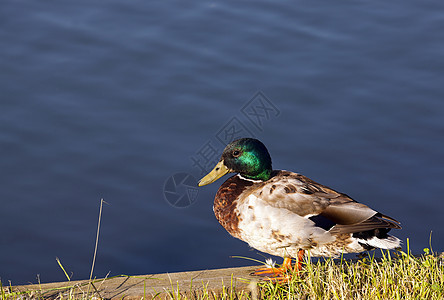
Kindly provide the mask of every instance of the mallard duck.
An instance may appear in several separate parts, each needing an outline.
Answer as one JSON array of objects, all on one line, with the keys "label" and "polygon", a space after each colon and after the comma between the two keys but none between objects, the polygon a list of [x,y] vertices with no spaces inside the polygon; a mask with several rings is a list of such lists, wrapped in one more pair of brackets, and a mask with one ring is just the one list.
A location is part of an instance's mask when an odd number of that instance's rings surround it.
[{"label": "mallard duck", "polygon": [[[392,228],[401,229],[400,222],[388,216],[382,214],[354,200],[348,196],[316,182],[300,174],[282,170],[273,170],[271,158],[265,145],[257,139],[249,138],[240,138],[226,146],[219,161],[212,171],[200,180],[198,185],[203,186],[211,183],[228,173],[237,173],[222,184],[216,193],[213,209],[217,220],[231,235],[248,243],[251,247],[263,252],[284,258],[281,273],[292,269],[292,257],[301,262],[305,250],[309,250],[312,256],[336,257],[343,253],[357,253],[376,248],[389,249],[399,248],[401,241],[388,233]],[[257,270],[257,274],[269,274],[265,269]]]}]

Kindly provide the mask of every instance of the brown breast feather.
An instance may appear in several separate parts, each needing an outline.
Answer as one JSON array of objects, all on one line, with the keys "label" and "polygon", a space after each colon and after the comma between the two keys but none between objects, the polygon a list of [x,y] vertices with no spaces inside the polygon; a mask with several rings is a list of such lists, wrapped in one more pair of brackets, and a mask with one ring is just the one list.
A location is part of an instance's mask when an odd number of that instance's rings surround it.
[{"label": "brown breast feather", "polygon": [[215,197],[213,209],[216,217],[219,222],[229,233],[235,237],[239,237],[239,231],[238,226],[239,220],[239,216],[236,212],[235,209],[238,203],[237,198],[247,189],[255,183],[253,182],[244,180],[235,175],[230,178],[223,183],[219,189]]}]

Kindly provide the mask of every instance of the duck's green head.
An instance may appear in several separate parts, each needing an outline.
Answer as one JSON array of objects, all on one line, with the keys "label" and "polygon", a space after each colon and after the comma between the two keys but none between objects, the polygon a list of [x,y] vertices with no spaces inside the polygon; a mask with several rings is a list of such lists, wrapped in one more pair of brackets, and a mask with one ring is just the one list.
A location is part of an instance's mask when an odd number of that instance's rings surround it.
[{"label": "duck's green head", "polygon": [[227,173],[238,173],[244,177],[249,179],[267,181],[271,176],[272,167],[271,158],[266,148],[263,143],[256,139],[250,138],[241,138],[227,145],[223,152],[220,160],[213,170],[199,181],[199,186],[207,185],[215,181]]}]

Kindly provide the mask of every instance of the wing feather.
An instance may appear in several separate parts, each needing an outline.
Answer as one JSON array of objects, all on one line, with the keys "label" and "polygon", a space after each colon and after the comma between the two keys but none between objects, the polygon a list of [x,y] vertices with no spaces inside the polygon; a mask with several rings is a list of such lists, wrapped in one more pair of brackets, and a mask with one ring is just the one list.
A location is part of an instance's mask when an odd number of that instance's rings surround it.
[{"label": "wing feather", "polygon": [[340,193],[326,186],[320,184],[302,175],[286,171],[273,171],[274,177],[265,183],[256,190],[255,194],[272,206],[287,209],[301,216],[306,217],[321,216],[336,224],[328,231],[332,233],[352,233],[359,232],[381,228],[393,228],[400,229],[401,227],[399,222],[372,209],[365,205],[354,200],[346,194]]}]

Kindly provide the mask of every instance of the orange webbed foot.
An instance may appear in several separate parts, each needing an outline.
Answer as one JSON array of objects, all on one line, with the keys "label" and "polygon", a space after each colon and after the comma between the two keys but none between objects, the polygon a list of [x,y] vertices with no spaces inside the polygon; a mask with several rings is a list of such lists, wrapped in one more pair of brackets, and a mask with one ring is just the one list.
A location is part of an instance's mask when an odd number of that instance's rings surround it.
[{"label": "orange webbed foot", "polygon": [[258,276],[265,277],[264,280],[269,281],[275,283],[284,283],[288,282],[291,278],[292,274],[301,270],[302,268],[302,261],[304,254],[304,250],[299,250],[298,255],[297,270],[293,270],[292,259],[288,257],[284,258],[284,260],[281,267],[276,267],[272,266],[268,267],[260,268],[254,271],[252,275]]}]

